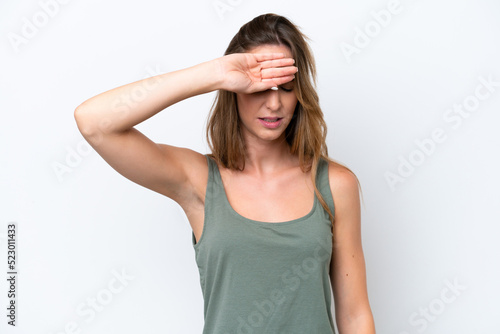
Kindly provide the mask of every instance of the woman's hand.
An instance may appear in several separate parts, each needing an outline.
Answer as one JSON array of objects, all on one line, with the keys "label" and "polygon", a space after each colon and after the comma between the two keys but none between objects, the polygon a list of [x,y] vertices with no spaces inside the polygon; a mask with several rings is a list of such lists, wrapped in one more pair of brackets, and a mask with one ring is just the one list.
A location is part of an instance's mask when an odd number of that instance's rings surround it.
[{"label": "woman's hand", "polygon": [[222,77],[222,89],[238,93],[244,93],[248,94],[269,89],[293,80],[294,76],[298,69],[294,64],[293,58],[284,58],[284,53],[235,53],[219,58],[219,64]]}]

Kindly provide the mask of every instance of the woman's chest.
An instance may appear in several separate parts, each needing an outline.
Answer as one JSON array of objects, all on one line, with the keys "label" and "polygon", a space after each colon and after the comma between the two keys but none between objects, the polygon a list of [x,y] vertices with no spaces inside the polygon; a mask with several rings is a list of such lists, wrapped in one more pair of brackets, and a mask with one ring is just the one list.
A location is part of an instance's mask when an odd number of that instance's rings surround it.
[{"label": "woman's chest", "polygon": [[294,220],[305,216],[312,210],[314,203],[314,192],[310,174],[295,175],[291,174],[265,180],[257,180],[253,178],[245,176],[236,177],[225,173],[221,173],[222,182],[224,186],[225,194],[230,205],[235,212],[244,217],[253,220],[273,223]]}]

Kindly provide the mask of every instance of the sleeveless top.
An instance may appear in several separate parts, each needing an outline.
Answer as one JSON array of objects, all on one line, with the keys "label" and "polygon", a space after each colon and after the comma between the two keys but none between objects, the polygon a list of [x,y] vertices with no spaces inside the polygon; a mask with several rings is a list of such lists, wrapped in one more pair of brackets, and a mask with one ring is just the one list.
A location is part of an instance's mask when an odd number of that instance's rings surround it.
[{"label": "sleeveless top", "polygon": [[[204,301],[204,325],[203,334],[331,334],[335,332],[331,308],[331,288],[329,276],[329,270],[332,251],[332,239],[331,224],[328,213],[324,210],[315,193],[312,210],[303,217],[283,222],[263,222],[245,218],[237,213],[228,202],[217,163],[207,155],[209,175],[206,192],[204,209],[205,215],[202,234],[197,244],[193,232],[192,239]],[[321,157],[316,178],[317,186],[333,214],[334,206],[328,178],[328,162]]]}]

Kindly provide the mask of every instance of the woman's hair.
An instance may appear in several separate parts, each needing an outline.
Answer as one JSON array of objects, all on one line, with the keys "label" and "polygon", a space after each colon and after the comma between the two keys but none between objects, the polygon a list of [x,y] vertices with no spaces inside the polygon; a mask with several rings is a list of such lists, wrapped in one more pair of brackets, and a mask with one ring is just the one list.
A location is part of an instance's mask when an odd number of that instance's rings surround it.
[{"label": "woman's hair", "polygon": [[[306,39],[310,40],[296,26],[285,17],[270,13],[261,15],[243,25],[231,41],[224,54],[245,53],[256,47],[263,45],[284,45],[289,48],[298,70],[295,76],[295,82],[294,91],[298,100],[292,120],[285,130],[285,136],[291,153],[299,157],[300,165],[303,172],[311,171],[311,176],[315,192],[321,204],[329,215],[333,230],[334,214],[329,208],[318,189],[316,185],[316,172],[320,157],[329,162],[335,162],[329,158],[326,143],[327,128],[319,102],[318,94],[315,89],[316,83],[316,70],[315,61]],[[208,144],[212,152],[209,156],[226,168],[238,170],[243,170],[245,165],[244,157],[245,145],[241,132],[236,99],[236,93],[219,89],[210,112],[206,135]]]}]

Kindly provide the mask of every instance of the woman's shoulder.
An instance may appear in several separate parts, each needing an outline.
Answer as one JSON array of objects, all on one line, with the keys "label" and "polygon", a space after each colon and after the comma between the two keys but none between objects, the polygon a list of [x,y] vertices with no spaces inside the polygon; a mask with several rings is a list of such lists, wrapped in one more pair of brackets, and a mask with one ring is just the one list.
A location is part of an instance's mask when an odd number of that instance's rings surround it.
[{"label": "woman's shoulder", "polygon": [[348,195],[352,196],[358,193],[359,187],[359,181],[356,175],[351,169],[344,165],[332,159],[328,159],[328,171],[329,181],[332,193],[333,194],[337,194]]}]

